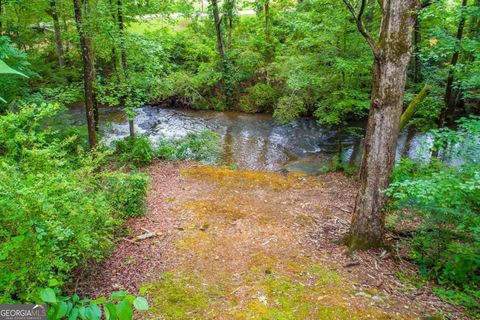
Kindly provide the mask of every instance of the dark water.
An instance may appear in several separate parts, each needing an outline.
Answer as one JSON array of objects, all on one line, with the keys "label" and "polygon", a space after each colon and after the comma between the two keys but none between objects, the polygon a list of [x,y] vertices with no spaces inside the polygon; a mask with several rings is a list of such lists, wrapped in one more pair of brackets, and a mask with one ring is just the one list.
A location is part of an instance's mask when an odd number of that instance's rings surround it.
[{"label": "dark water", "polygon": [[[211,130],[219,133],[223,162],[237,165],[241,168],[272,170],[288,169],[296,171],[315,172],[328,163],[337,153],[337,131],[318,125],[314,119],[308,118],[303,118],[286,125],[280,125],[272,119],[271,115],[265,114],[248,114],[232,112],[199,111],[161,108],[152,106],[145,106],[137,109],[137,114],[135,120],[136,132],[146,134],[155,145],[160,139],[184,137],[188,132],[199,132],[205,130]],[[103,142],[109,144],[114,140],[128,136],[129,131],[127,119],[122,109],[101,109],[100,118],[100,127],[104,138]],[[365,123],[355,123],[351,125],[359,128],[361,134],[343,133],[341,139],[344,152],[344,160],[352,165],[359,163],[361,155]],[[400,135],[397,157],[404,156],[414,157],[420,149],[422,135],[418,134],[412,130],[406,130]],[[71,112],[76,122],[80,123],[84,122],[84,111],[80,108],[72,108]]]}]

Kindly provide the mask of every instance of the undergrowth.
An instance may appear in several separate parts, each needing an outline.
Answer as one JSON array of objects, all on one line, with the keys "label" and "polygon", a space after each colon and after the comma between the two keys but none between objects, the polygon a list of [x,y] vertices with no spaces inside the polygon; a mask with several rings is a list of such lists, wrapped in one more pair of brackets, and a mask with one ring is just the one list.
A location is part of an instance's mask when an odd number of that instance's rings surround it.
[{"label": "undergrowth", "polygon": [[[398,215],[400,219],[415,219],[421,223],[413,230],[413,236],[410,242],[411,256],[418,264],[422,275],[436,280],[441,286],[434,291],[443,299],[453,303],[463,305],[475,316],[480,316],[480,208],[480,146],[480,118],[475,117],[459,121],[457,130],[445,129],[433,131],[435,141],[432,148],[438,148],[443,160],[434,159],[429,162],[425,162],[403,159],[393,173],[393,182],[386,193],[394,199],[394,206],[398,209],[409,209]],[[460,163],[453,166],[451,160],[462,159]]]},{"label": "undergrowth", "polygon": [[17,111],[4,114],[0,118],[0,216],[2,222],[0,226],[0,303],[34,302],[39,290],[53,283],[60,286],[71,279],[72,271],[88,261],[101,259],[112,245],[114,232],[122,223],[124,217],[141,214],[148,180],[143,174],[133,171],[126,173],[110,168],[111,151],[100,148],[94,151],[88,151],[80,137],[84,128],[63,130],[47,125],[63,111],[57,104],[26,104]]},{"label": "undergrowth", "polygon": [[136,167],[150,164],[155,159],[161,159],[170,161],[183,160],[194,160],[212,164],[218,162],[219,148],[219,139],[216,133],[207,130],[199,133],[190,132],[184,137],[176,139],[166,139],[162,140],[158,143],[158,147],[154,147],[149,138],[143,135],[139,136],[125,138],[114,143],[114,149],[118,160],[123,164],[130,164]]}]

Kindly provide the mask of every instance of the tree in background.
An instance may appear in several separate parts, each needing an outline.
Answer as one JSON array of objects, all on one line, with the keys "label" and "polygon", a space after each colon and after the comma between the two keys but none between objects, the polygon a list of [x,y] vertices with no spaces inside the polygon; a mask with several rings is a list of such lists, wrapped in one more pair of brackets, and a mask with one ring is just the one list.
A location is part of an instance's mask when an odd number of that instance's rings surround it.
[{"label": "tree in background", "polygon": [[65,67],[64,53],[63,46],[59,17],[57,6],[57,1],[55,0],[50,0],[50,7],[48,11],[48,14],[52,17],[55,37],[56,53],[57,53],[59,66],[62,68]]},{"label": "tree in background", "polygon": [[84,24],[84,14],[89,4],[88,0],[83,1],[79,0],[73,0],[75,15],[75,20],[79,37],[82,57],[83,65],[83,79],[84,85],[85,107],[89,140],[89,144],[92,149],[96,146],[96,132],[95,134],[96,123],[94,113],[94,109],[96,106],[93,83],[95,79],[94,58],[93,51],[93,46],[91,37],[87,31]]}]

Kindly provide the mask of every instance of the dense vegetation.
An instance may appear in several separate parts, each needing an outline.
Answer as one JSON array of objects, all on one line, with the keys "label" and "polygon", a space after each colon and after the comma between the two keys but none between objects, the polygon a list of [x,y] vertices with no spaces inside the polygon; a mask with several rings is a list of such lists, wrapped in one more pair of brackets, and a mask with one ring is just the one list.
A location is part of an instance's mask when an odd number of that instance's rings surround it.
[{"label": "dense vegetation", "polygon": [[[286,123],[302,116],[314,116],[320,124],[345,132],[352,121],[367,119],[371,102],[372,78],[375,50],[357,29],[359,20],[374,43],[383,43],[376,31],[382,28],[382,9],[371,1],[359,1],[358,16],[353,17],[344,2],[336,0],[273,1],[265,0],[239,2],[210,0],[209,4],[188,1],[78,0],[2,0],[0,4],[0,209],[0,302],[37,301],[40,288],[61,286],[71,278],[72,272],[92,260],[101,259],[108,252],[123,221],[141,214],[149,179],[136,168],[151,163],[153,159],[214,161],[218,156],[216,136],[210,132],[189,135],[181,140],[161,141],[156,147],[144,136],[134,134],[135,108],[147,103],[187,108],[272,113],[277,122]],[[480,2],[476,0],[425,0],[420,3],[412,33],[413,51],[407,72],[404,107],[411,106],[406,122],[420,130],[429,130],[432,143],[425,141],[425,148],[430,150],[432,160],[402,160],[393,173],[393,181],[386,193],[393,200],[388,207],[416,218],[408,240],[413,258],[424,274],[444,286],[436,291],[443,297],[478,312],[480,256],[479,208],[480,204],[479,144],[480,118],[472,116],[480,111]],[[115,143],[111,149],[101,145],[90,150],[98,141],[98,108],[123,106],[131,124],[131,137]],[[80,100],[86,103],[88,128],[71,126],[64,107]]]},{"label": "dense vegetation", "polygon": [[2,168],[0,175],[1,228],[0,297],[2,303],[17,301],[35,301],[38,288],[61,284],[70,279],[73,270],[84,265],[88,260],[99,259],[107,253],[114,240],[113,235],[125,218],[143,213],[143,201],[148,181],[144,174],[133,172],[126,174],[108,167],[109,152],[99,150],[92,153],[85,147],[86,139],[76,129],[56,130],[47,124],[54,122],[61,125],[58,121],[59,105],[23,105],[18,113],[8,113],[0,117],[0,164]]},{"label": "dense vegetation", "polygon": [[[410,224],[413,228],[407,231],[411,233],[411,258],[419,264],[422,275],[435,279],[446,288],[438,288],[436,292],[449,301],[467,306],[474,314],[480,312],[478,308],[480,279],[478,272],[480,265],[480,236],[478,227],[480,223],[479,209],[480,201],[480,165],[478,161],[480,141],[480,123],[478,117],[460,120],[456,131],[448,129],[434,131],[438,144],[434,147],[442,150],[445,159],[462,159],[462,163],[453,167],[446,162],[436,160],[429,162],[403,159],[394,172],[393,182],[387,193],[394,199],[394,206],[398,209],[408,209],[407,213],[402,213],[397,217],[398,221],[417,221]],[[419,226],[418,217],[422,218]]]}]

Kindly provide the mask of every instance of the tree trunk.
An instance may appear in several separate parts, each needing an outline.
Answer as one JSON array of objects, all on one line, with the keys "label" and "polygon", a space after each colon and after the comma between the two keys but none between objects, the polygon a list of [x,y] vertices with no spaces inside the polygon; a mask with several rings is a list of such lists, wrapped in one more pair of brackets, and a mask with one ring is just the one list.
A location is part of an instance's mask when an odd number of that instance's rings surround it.
[{"label": "tree trunk", "polygon": [[123,7],[122,0],[117,0],[117,9],[118,25],[120,36],[120,40],[121,62],[123,71],[123,75],[126,80],[127,76],[127,59],[125,43],[125,33],[123,15]]},{"label": "tree trunk", "polygon": [[272,57],[272,51],[271,38],[270,23],[269,4],[270,4],[269,0],[266,0],[265,3],[264,7],[265,23],[265,40],[266,44],[265,59],[266,64],[270,64]]},{"label": "tree trunk", "polygon": [[64,55],[63,48],[60,25],[59,20],[58,11],[56,5],[56,0],[50,0],[50,15],[52,16],[54,29],[55,39],[56,50],[58,59],[59,65],[61,68],[65,67]]},{"label": "tree trunk", "polygon": [[[73,0],[77,30],[79,35],[83,64],[83,76],[84,84],[85,104],[87,123],[89,138],[89,144],[92,149],[96,146],[95,119],[94,114],[95,103],[93,85],[94,77],[94,61],[92,43],[92,39],[84,29],[83,24],[82,0]],[[88,6],[88,0],[83,0],[84,4]]]},{"label": "tree trunk", "polygon": [[[123,16],[123,5],[122,0],[117,0],[117,11],[118,25],[120,37],[120,41],[121,61],[123,73],[123,77],[125,81],[128,81],[127,62],[127,57],[125,43],[125,32]],[[132,139],[135,135],[134,124],[134,118],[129,118],[128,123],[129,121],[129,134]],[[130,88],[128,88],[129,93],[130,95]]]},{"label": "tree trunk", "polygon": [[232,103],[231,98],[232,100],[232,94],[230,85],[229,80],[229,69],[228,64],[222,32],[221,25],[221,20],[219,14],[218,5],[217,0],[211,0],[212,8],[212,12],[214,20],[217,42],[217,48],[221,59],[222,67],[222,85],[223,91],[226,97],[226,103],[229,107]]},{"label": "tree trunk", "polygon": [[451,59],[450,66],[448,74],[444,98],[445,106],[439,118],[438,125],[439,128],[443,127],[448,116],[454,115],[455,107],[456,102],[453,85],[454,79],[454,68],[458,62],[460,50],[460,43],[463,36],[463,32],[465,24],[465,16],[464,12],[467,5],[467,0],[462,0],[460,18],[459,24],[457,29],[456,38],[456,43],[455,47],[454,52]]},{"label": "tree trunk", "polygon": [[219,13],[217,0],[211,0],[213,17],[214,19],[215,28],[217,41],[217,48],[223,64],[226,64],[226,56],[224,42],[222,34],[220,16],[219,18]]},{"label": "tree trunk", "polygon": [[4,1],[0,0],[0,35],[4,34],[3,33],[3,2]]},{"label": "tree trunk", "polygon": [[227,0],[226,2],[225,0],[223,7],[225,12],[226,24],[225,23],[227,30],[227,42],[226,49],[229,50],[232,48],[233,34],[234,22],[235,0]]},{"label": "tree trunk", "polygon": [[421,38],[421,27],[419,19],[416,19],[414,29],[414,43],[413,64],[413,83],[418,83],[422,81],[421,72],[421,62],[419,58],[419,53]]},{"label": "tree trunk", "polygon": [[[378,45],[370,45],[374,48],[373,80],[370,109],[360,174],[360,186],[355,203],[350,231],[347,240],[352,248],[367,248],[382,245],[384,233],[384,215],[382,208],[386,200],[384,190],[388,187],[394,163],[399,129],[399,124],[403,106],[404,90],[408,66],[411,56],[412,36],[415,19],[415,11],[417,4],[415,0],[383,0],[382,19]],[[365,31],[360,21],[359,29]],[[373,42],[371,37],[367,41]]]},{"label": "tree trunk", "polygon": [[128,120],[129,124],[129,134],[131,138],[135,137],[134,120],[135,119],[130,119]]}]

